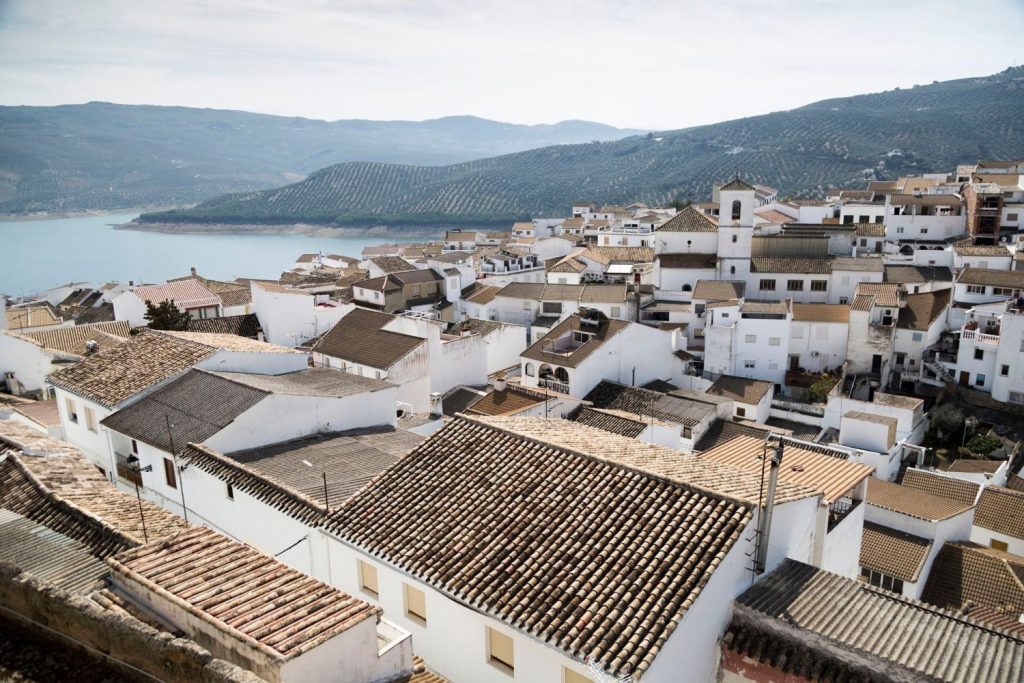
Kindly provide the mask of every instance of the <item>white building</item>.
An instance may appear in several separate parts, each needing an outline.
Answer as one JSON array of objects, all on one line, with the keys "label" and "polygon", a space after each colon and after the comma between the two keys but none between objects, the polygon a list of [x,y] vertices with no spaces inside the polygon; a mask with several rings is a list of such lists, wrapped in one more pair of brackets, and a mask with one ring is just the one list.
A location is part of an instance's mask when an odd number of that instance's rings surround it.
[{"label": "white building", "polygon": [[327,331],[345,315],[355,307],[351,304],[344,304],[331,299],[325,294],[316,294],[274,283],[252,281],[250,285],[252,294],[252,310],[258,317],[265,339],[270,343],[293,347],[303,345]]},{"label": "white building", "polygon": [[187,313],[193,319],[200,319],[218,317],[222,315],[220,298],[195,278],[170,282],[160,285],[148,285],[135,287],[123,292],[113,299],[114,315],[116,320],[125,320],[135,327],[145,326],[148,322],[145,318],[147,302],[156,305],[164,301],[172,301],[180,311]]},{"label": "white building", "polygon": [[785,374],[789,367],[789,342],[792,314],[789,301],[769,302],[739,300],[733,303],[714,304],[706,309],[704,371],[711,376],[728,375],[762,380],[781,385],[785,383]]},{"label": "white building", "polygon": [[991,394],[994,400],[1024,405],[1024,315],[1015,301],[976,307],[968,310],[965,321],[960,331],[960,340],[956,364],[956,376],[960,386],[968,386]]}]

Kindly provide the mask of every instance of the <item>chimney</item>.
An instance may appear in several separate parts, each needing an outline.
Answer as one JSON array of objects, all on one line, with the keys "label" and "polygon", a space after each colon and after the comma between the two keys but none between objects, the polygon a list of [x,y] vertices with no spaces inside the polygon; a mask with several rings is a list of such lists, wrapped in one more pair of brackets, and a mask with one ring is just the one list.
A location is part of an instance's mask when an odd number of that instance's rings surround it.
[{"label": "chimney", "polygon": [[90,355],[94,353],[98,350],[98,343],[94,340],[87,340],[85,343],[85,347],[86,355]]},{"label": "chimney", "polygon": [[766,568],[766,561],[768,549],[775,496],[779,473],[783,455],[783,440],[779,438],[773,450],[770,463],[770,470],[763,509],[759,521],[757,535],[757,553],[754,564],[754,570],[757,575],[763,574]]},{"label": "chimney", "polygon": [[190,269],[191,275],[192,277],[196,277],[197,276],[197,272],[195,267],[193,265]]},{"label": "chimney", "polygon": [[506,391],[507,387],[507,379],[505,373],[499,371],[495,376],[493,383],[494,391],[500,393]]},{"label": "chimney", "polygon": [[430,412],[430,416],[435,419],[439,419],[443,416],[442,403],[442,395],[438,392],[432,392],[430,395],[430,401],[431,405]]}]

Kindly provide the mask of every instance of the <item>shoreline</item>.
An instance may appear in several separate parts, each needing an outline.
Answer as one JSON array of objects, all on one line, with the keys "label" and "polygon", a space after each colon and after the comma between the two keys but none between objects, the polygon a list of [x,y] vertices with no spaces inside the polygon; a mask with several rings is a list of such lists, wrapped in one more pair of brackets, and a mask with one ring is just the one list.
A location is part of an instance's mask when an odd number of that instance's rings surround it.
[{"label": "shoreline", "polygon": [[346,227],[330,227],[308,224],[241,225],[236,224],[158,223],[143,223],[131,222],[113,226],[115,230],[129,230],[167,234],[216,234],[233,235],[272,234],[301,235],[312,237],[335,237],[339,238],[360,237],[403,238],[426,238],[435,239],[447,229],[443,225],[432,230],[428,229],[402,230],[383,225],[368,228]]},{"label": "shoreline", "polygon": [[95,217],[99,217],[132,214],[138,214],[161,210],[167,210],[167,206],[163,208],[155,207],[127,207],[129,208],[95,210],[35,212],[28,214],[0,214],[0,223],[19,222],[30,222]]}]

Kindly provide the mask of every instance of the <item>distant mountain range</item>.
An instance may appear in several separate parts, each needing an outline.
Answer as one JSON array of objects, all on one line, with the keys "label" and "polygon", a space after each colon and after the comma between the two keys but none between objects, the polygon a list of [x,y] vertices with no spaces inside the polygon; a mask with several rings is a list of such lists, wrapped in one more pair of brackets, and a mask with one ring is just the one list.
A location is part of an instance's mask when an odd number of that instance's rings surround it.
[{"label": "distant mountain range", "polygon": [[830,187],[863,186],[867,181],[913,173],[946,171],[981,158],[1024,157],[1024,66],[989,76],[941,82],[880,93],[820,101],[797,109],[669,132],[635,136],[615,141],[555,146],[440,167],[354,162],[325,167],[298,183],[272,190],[231,194],[206,201],[193,208],[143,216],[142,221],[172,223],[375,225],[486,225],[545,215],[564,215],[574,199],[591,199],[598,202],[663,204],[676,197],[698,199],[708,196],[712,181],[727,179],[739,171],[746,180],[779,187],[783,196],[816,195]]},{"label": "distant mountain range", "polygon": [[269,188],[299,180],[312,171],[331,164],[350,161],[429,165],[451,164],[550,145],[619,139],[640,132],[584,121],[566,121],[550,125],[514,125],[463,115],[419,122],[350,120],[332,122],[219,110],[178,107],[124,105],[96,102],[87,104],[46,107],[0,107],[0,213],[92,210],[154,206],[185,205],[227,193]]}]

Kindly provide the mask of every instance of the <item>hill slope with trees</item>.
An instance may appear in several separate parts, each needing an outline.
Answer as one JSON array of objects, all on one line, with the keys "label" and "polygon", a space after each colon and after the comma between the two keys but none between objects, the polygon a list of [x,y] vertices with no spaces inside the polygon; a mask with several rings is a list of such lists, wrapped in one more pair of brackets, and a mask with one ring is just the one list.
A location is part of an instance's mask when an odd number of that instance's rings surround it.
[{"label": "hill slope with trees", "polygon": [[299,180],[315,170],[337,162],[360,161],[430,165],[449,164],[556,144],[619,139],[639,132],[582,121],[567,121],[550,125],[513,125],[464,115],[420,122],[349,120],[332,122],[230,111],[179,107],[124,105],[97,102],[53,107],[0,107],[0,212],[71,211],[190,204],[226,193],[270,188]]},{"label": "hill slope with trees", "polygon": [[779,187],[783,196],[813,196],[830,187],[863,186],[867,181],[914,173],[946,171],[981,158],[1024,157],[1024,66],[990,76],[934,83],[907,89],[821,101],[800,108],[716,124],[607,142],[554,146],[443,167],[366,163],[344,163],[324,168],[298,183],[272,190],[231,194],[205,202],[191,209],[144,215],[141,221],[175,223],[378,225],[498,224],[529,217],[566,214],[572,200],[589,198],[599,202],[664,204],[675,198],[699,199],[709,194],[711,183],[740,172],[746,180]]}]

